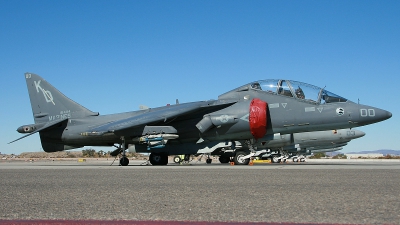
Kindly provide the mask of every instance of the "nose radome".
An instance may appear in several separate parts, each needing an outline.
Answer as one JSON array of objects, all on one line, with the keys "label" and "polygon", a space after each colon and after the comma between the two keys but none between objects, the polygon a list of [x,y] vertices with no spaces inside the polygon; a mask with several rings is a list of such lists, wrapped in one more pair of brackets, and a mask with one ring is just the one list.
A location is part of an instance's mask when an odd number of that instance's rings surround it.
[{"label": "nose radome", "polygon": [[392,117],[392,113],[388,111],[386,111],[386,115],[387,119],[391,118]]},{"label": "nose radome", "polygon": [[379,110],[375,110],[377,111],[377,115],[376,116],[378,117],[379,121],[383,121],[388,119],[392,117],[392,113],[388,111],[380,109],[377,109]]}]

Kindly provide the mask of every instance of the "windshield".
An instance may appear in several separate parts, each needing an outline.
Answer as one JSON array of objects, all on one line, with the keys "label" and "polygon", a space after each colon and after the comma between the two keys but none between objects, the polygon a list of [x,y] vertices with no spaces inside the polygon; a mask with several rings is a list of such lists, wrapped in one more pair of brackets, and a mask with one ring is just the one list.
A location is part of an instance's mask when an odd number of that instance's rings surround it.
[{"label": "windshield", "polygon": [[299,99],[314,103],[320,103],[322,104],[334,102],[346,102],[347,99],[339,96],[321,88],[316,86],[305,83],[290,80],[268,79],[269,80],[264,80],[251,83],[250,86],[252,89],[264,91],[268,93],[282,95]]},{"label": "windshield", "polygon": [[322,90],[321,99],[321,104],[335,102],[345,102],[348,100],[344,98],[330,92],[325,90]]}]

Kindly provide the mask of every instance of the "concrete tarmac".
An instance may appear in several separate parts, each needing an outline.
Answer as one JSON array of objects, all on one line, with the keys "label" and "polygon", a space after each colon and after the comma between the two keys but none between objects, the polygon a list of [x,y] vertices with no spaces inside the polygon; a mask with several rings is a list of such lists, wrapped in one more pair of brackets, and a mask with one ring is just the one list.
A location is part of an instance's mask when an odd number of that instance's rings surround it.
[{"label": "concrete tarmac", "polygon": [[188,165],[170,164],[166,166],[141,166],[146,161],[131,161],[130,166],[120,167],[117,162],[110,166],[112,160],[92,160],[85,162],[53,160],[31,162],[2,160],[0,164],[0,219],[14,220],[39,219],[132,220],[201,221],[270,222],[380,224],[400,224],[400,161],[362,161],[354,160],[310,161],[305,163],[269,164],[256,164],[252,166],[233,166],[216,163],[208,165],[203,162],[192,162]]}]

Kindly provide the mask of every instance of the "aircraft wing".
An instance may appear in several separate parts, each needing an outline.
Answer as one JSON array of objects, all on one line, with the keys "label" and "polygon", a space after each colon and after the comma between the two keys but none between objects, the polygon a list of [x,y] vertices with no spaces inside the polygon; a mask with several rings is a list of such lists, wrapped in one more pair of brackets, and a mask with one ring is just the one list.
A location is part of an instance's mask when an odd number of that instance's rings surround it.
[{"label": "aircraft wing", "polygon": [[196,102],[167,106],[159,108],[154,109],[150,109],[146,112],[141,114],[104,124],[91,128],[85,135],[101,135],[109,133],[113,133],[119,136],[137,136],[142,135],[143,128],[147,125],[154,125],[161,126],[173,119],[180,116],[190,116],[190,114],[200,111],[206,108],[209,110],[225,108],[237,102],[236,101],[218,100],[208,101]]}]

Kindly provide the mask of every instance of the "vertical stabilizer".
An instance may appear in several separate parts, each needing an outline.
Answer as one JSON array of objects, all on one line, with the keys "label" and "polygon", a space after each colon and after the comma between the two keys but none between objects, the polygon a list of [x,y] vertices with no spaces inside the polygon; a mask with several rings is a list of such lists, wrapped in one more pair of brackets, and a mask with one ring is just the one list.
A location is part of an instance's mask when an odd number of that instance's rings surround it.
[{"label": "vertical stabilizer", "polygon": [[84,107],[70,99],[63,94],[41,77],[35,74],[31,73],[25,73],[25,77],[29,94],[31,105],[35,123],[40,123],[52,121],[62,120],[68,118],[80,118],[88,116],[95,116],[99,114],[94,112],[93,112]]}]

